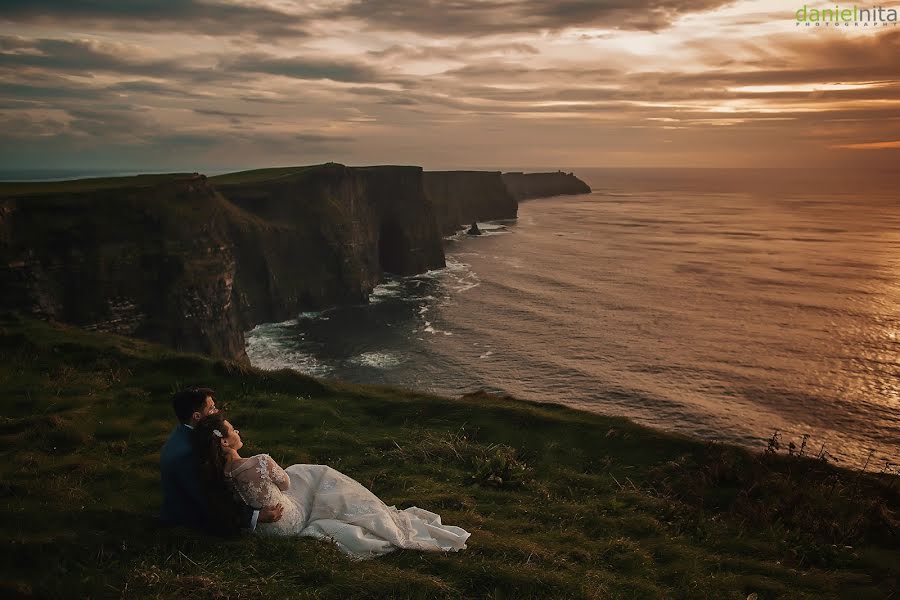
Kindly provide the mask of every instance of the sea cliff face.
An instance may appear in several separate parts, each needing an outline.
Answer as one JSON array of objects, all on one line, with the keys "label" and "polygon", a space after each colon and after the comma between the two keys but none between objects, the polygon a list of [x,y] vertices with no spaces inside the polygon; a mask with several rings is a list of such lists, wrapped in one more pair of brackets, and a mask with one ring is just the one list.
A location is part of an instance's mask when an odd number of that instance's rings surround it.
[{"label": "sea cliff face", "polygon": [[409,274],[445,266],[440,234],[422,187],[421,169],[414,167],[351,168],[332,164],[275,174],[258,172],[238,173],[222,178],[221,191],[202,175],[110,179],[93,185],[85,181],[0,187],[0,309],[16,310],[100,331],[139,337],[178,349],[246,361],[243,331],[261,322],[288,319],[300,312],[346,302],[363,302],[385,272]]},{"label": "sea cliff face", "polygon": [[513,219],[517,217],[518,202],[509,192],[499,172],[477,171],[425,171],[423,180],[426,195],[434,208],[441,231],[447,236],[476,221],[503,219]]},{"label": "sea cliff face", "polygon": [[234,220],[232,237],[237,241],[237,298],[244,325],[247,329],[259,323],[289,319],[302,311],[346,303],[364,303],[385,272],[406,275],[443,267],[445,263],[441,240],[431,208],[423,194],[421,169],[417,167],[372,167],[352,168],[335,164],[300,169],[259,180],[255,172],[237,173],[213,179],[223,196],[240,211],[243,219]]},{"label": "sea cliff face", "polygon": [[229,206],[203,176],[177,176],[147,184],[124,177],[121,186],[53,191],[34,194],[11,195],[0,199],[0,286],[3,290],[0,308],[11,309],[95,330],[139,337],[178,349],[240,359],[245,358],[242,332],[233,302],[235,271],[234,246],[229,236]]},{"label": "sea cliff face", "polygon": [[591,192],[590,187],[572,173],[560,172],[534,173],[511,172],[502,174],[502,180],[513,197],[519,201],[528,199],[548,197],[559,195],[569,195],[586,194]]}]

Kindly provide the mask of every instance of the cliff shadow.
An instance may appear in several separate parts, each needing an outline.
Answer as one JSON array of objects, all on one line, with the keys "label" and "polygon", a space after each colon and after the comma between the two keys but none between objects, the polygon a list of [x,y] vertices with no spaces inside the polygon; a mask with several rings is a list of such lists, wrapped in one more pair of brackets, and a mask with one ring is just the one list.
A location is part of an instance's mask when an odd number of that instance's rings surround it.
[{"label": "cliff shadow", "polygon": [[407,264],[410,253],[410,243],[402,227],[396,221],[386,220],[381,223],[378,240],[378,255],[380,268],[383,273],[403,274],[407,272]]}]

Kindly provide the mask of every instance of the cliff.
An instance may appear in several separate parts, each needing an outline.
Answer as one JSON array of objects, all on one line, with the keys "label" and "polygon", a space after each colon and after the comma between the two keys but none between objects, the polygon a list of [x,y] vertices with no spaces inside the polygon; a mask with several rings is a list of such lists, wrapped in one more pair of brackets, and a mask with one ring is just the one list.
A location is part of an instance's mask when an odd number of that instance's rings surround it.
[{"label": "cliff", "polygon": [[0,308],[17,310],[99,331],[128,335],[161,343],[173,348],[244,359],[243,333],[232,303],[235,271],[234,250],[229,234],[230,210],[225,201],[201,175],[172,175],[56,183],[0,186],[0,286],[3,290]]},{"label": "cliff", "polygon": [[591,188],[572,173],[560,172],[536,173],[510,172],[502,174],[502,179],[510,193],[516,200],[522,200],[563,195],[591,194]]},{"label": "cliff", "polygon": [[182,350],[245,361],[243,332],[259,323],[293,317],[301,311],[347,302],[363,302],[385,272],[410,274],[444,266],[440,235],[422,188],[421,168],[413,167],[352,168],[332,164],[313,167],[245,172],[219,177],[223,194],[202,175],[188,174],[51,183],[0,185],[0,309],[16,310],[96,330],[138,337]]},{"label": "cliff", "polygon": [[231,233],[237,244],[237,300],[245,329],[263,322],[284,320],[306,310],[344,303],[363,303],[384,272],[407,275],[443,267],[445,263],[440,237],[431,208],[423,193],[421,168],[388,166],[354,168],[331,163],[315,167],[246,171],[210,179],[230,203],[254,219],[237,222]]},{"label": "cliff", "polygon": [[518,204],[516,200],[508,191],[499,172],[475,171],[429,171],[423,173],[423,183],[426,195],[433,207],[441,232],[446,235],[453,233],[475,221],[481,221],[499,219],[513,219],[517,217]]}]

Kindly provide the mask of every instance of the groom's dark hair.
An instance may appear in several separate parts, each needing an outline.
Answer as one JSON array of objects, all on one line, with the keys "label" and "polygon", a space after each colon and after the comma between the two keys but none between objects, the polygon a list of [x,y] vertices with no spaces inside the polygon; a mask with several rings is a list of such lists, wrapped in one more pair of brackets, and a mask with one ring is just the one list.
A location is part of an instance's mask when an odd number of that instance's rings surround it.
[{"label": "groom's dark hair", "polygon": [[212,389],[206,388],[188,388],[173,395],[172,402],[174,411],[178,419],[182,423],[189,423],[193,413],[202,410],[207,397],[211,397],[215,398],[215,393]]}]

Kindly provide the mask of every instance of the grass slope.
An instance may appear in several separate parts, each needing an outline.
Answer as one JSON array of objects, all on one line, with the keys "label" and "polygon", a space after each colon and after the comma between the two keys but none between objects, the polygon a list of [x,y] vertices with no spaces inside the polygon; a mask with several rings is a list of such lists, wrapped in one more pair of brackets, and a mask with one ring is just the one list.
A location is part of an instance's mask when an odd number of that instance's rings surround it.
[{"label": "grass slope", "polygon": [[311,171],[332,165],[337,163],[327,163],[320,165],[280,167],[258,169],[228,173],[209,178],[211,182],[216,185],[227,185],[257,183],[266,182],[289,177],[308,171]]},{"label": "grass slope", "polygon": [[89,178],[61,181],[37,182],[0,182],[0,197],[11,196],[22,196],[71,193],[81,193],[107,189],[151,187],[165,182],[193,177],[192,173],[168,173],[118,177],[96,178]]},{"label": "grass slope", "polygon": [[[897,478],[840,471],[820,461],[750,453],[648,430],[624,420],[585,413],[550,404],[532,404],[482,395],[453,400],[393,389],[325,384],[288,371],[264,372],[198,356],[178,354],[135,340],[95,334],[13,317],[0,319],[0,385],[3,407],[0,423],[0,522],[5,548],[0,565],[0,591],[5,597],[294,598],[742,598],[896,598],[900,561],[896,538]],[[281,463],[326,463],[361,481],[389,504],[424,507],[473,533],[467,551],[445,555],[400,551],[373,561],[353,564],[325,541],[246,536],[228,541],[157,527],[159,449],[174,424],[168,398],[177,388],[198,383],[216,388],[247,443],[245,454],[268,452]]]}]

